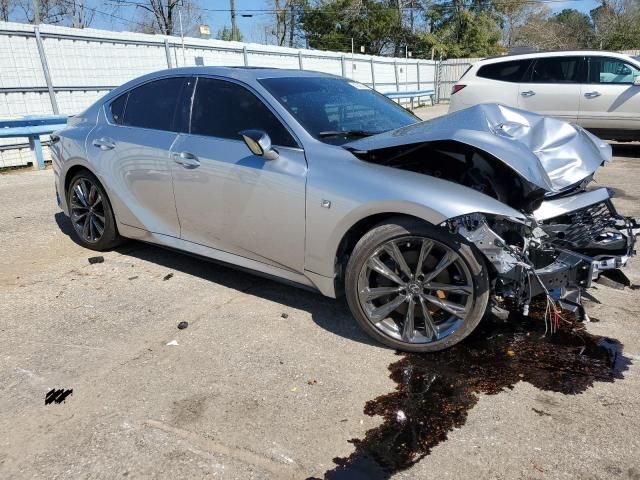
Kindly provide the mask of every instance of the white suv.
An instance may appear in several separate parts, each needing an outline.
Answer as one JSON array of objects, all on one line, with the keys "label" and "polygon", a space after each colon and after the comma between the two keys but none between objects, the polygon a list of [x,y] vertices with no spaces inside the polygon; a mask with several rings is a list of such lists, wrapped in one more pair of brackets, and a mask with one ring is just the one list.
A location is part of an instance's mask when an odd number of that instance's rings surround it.
[{"label": "white suv", "polygon": [[617,53],[597,51],[565,51],[516,55],[483,60],[473,64],[453,87],[449,111],[453,112],[481,103],[499,103],[558,118],[581,125],[602,138],[622,140],[640,140],[640,57],[632,57]]}]

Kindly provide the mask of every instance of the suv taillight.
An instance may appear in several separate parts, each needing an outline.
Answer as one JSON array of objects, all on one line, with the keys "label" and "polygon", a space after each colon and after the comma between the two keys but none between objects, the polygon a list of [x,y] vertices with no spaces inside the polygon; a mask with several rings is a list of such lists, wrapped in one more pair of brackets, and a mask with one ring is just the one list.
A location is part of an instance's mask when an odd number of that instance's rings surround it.
[{"label": "suv taillight", "polygon": [[451,93],[452,95],[456,93],[466,87],[466,85],[464,84],[457,84],[453,85]]}]

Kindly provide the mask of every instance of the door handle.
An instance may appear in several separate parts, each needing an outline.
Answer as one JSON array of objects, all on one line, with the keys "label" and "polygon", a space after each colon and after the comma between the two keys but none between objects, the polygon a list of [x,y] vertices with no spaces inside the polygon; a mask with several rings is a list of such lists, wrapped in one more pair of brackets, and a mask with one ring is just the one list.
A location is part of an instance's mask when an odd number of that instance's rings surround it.
[{"label": "door handle", "polygon": [[521,96],[526,97],[530,97],[535,95],[535,92],[531,90],[527,91],[521,92]]},{"label": "door handle", "polygon": [[173,161],[176,163],[181,165],[186,168],[195,168],[201,165],[196,155],[189,152],[182,152],[178,153],[173,153]]},{"label": "door handle", "polygon": [[583,95],[587,98],[595,98],[601,96],[601,93],[597,91],[592,91],[594,92],[588,92]]},{"label": "door handle", "polygon": [[92,142],[94,146],[99,148],[104,151],[110,150],[116,147],[115,143],[112,139],[104,137],[101,137],[103,138],[93,140],[93,142]]}]

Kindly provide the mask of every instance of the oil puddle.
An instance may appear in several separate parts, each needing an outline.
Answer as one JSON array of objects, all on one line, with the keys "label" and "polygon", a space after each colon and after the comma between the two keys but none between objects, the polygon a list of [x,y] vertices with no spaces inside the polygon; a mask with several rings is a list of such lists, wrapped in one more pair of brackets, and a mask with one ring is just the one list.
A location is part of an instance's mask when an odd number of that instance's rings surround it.
[{"label": "oil puddle", "polygon": [[399,354],[402,358],[390,366],[390,378],[397,384],[396,391],[367,402],[363,412],[370,416],[382,416],[384,420],[380,426],[366,432],[364,438],[350,440],[355,446],[355,451],[349,457],[333,459],[336,467],[324,474],[324,480],[387,479],[396,472],[409,468],[430,453],[432,448],[447,439],[448,432],[464,424],[469,410],[478,402],[478,394],[494,395],[511,388],[519,382],[527,382],[542,390],[572,395],[582,393],[596,382],[612,382],[616,379],[621,379],[630,362],[622,354],[622,345],[616,340],[589,334],[581,324],[567,314],[556,334],[543,337],[544,325],[541,312],[533,313],[528,319],[512,314],[506,323],[497,319],[486,321],[464,342],[447,350],[433,354]]}]

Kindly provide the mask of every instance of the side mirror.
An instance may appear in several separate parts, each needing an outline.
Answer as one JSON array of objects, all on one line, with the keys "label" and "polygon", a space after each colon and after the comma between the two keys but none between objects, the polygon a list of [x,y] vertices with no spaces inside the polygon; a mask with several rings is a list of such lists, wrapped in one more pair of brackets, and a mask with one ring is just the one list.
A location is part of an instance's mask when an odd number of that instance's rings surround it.
[{"label": "side mirror", "polygon": [[245,130],[240,132],[239,132],[248,148],[254,155],[261,156],[268,160],[274,160],[278,158],[279,154],[272,146],[271,140],[268,134],[261,130]]},{"label": "side mirror", "polygon": [[640,86],[640,76],[638,76],[634,78],[633,85],[638,86]]}]

